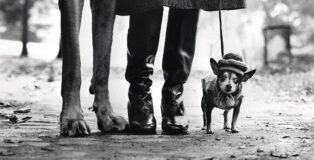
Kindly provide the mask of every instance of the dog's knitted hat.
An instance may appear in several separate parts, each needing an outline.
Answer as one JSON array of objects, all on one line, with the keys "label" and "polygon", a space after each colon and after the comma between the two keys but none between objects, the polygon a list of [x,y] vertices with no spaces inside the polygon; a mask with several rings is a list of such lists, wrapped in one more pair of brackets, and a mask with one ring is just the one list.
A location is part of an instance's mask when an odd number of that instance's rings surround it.
[{"label": "dog's knitted hat", "polygon": [[228,53],[223,56],[223,58],[218,61],[218,64],[220,68],[220,70],[227,70],[232,71],[239,74],[243,75],[247,70],[248,69],[247,65],[243,62],[243,58],[239,55],[234,53]]}]

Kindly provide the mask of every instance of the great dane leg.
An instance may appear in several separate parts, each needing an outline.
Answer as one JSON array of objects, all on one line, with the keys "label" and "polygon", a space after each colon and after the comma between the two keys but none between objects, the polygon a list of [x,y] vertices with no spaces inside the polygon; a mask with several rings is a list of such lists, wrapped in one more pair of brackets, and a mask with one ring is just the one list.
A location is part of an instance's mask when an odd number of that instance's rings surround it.
[{"label": "great dane leg", "polygon": [[93,63],[93,74],[92,83],[90,89],[91,93],[95,93],[95,97],[93,106],[96,113],[97,118],[98,128],[103,132],[117,131],[121,131],[125,129],[127,124],[126,120],[123,117],[114,115],[110,102],[109,98],[108,81],[110,69],[110,59],[112,40],[113,29],[115,17],[115,0],[91,0],[92,19],[93,49],[94,60]]},{"label": "great dane leg", "polygon": [[63,58],[62,75],[62,79],[61,94],[63,99],[62,110],[60,118],[60,131],[61,135],[68,136],[82,136],[90,134],[90,130],[86,122],[84,121],[83,112],[81,108],[80,99],[81,76],[80,65],[79,34],[82,11],[84,0],[59,0],[59,6],[61,13],[61,38]]}]

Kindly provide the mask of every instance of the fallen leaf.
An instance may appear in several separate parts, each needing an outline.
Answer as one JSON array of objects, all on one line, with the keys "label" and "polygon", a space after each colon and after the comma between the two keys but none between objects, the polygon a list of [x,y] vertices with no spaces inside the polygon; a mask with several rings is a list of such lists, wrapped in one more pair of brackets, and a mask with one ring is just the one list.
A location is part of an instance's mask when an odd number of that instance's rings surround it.
[{"label": "fallen leaf", "polygon": [[55,79],[53,75],[49,76],[49,78],[47,80],[47,82],[51,82],[55,81]]},{"label": "fallen leaf", "polygon": [[28,113],[32,110],[30,109],[21,109],[13,111],[14,114],[24,113]]},{"label": "fallen leaf", "polygon": [[10,139],[4,139],[4,141],[3,139],[4,143],[14,144],[15,142]]},{"label": "fallen leaf", "polygon": [[0,102],[0,107],[8,108],[9,107],[14,107],[14,105],[9,102]]},{"label": "fallen leaf", "polygon": [[0,156],[11,156],[15,155],[15,153],[11,151],[5,150],[1,151],[0,152]]},{"label": "fallen leaf", "polygon": [[300,130],[307,131],[310,129],[304,127],[302,128],[300,128]]},{"label": "fallen leaf", "polygon": [[10,100],[8,101],[0,101],[0,107],[6,108],[13,107],[25,107],[25,106],[33,103],[29,102],[21,102],[14,100]]},{"label": "fallen leaf", "polygon": [[270,155],[273,157],[284,158],[288,158],[289,156],[289,154],[287,153],[281,153],[277,151],[271,151]]},{"label": "fallen leaf", "polygon": [[293,154],[290,156],[297,157],[300,155],[297,153]]},{"label": "fallen leaf", "polygon": [[28,116],[28,117],[21,118],[23,119],[17,123],[24,123],[31,119],[32,117]]},{"label": "fallen leaf", "polygon": [[46,147],[42,147],[41,150],[47,151],[51,151],[51,152],[55,150],[52,148]]},{"label": "fallen leaf", "polygon": [[302,138],[301,143],[309,143],[309,140],[305,139],[303,139]]},{"label": "fallen leaf", "polygon": [[8,119],[13,123],[17,123],[18,121],[18,119],[16,115],[11,115]]},{"label": "fallen leaf", "polygon": [[230,158],[236,158],[236,156],[234,155],[230,155],[229,159]]},{"label": "fallen leaf", "polygon": [[59,115],[51,114],[46,114],[45,113],[44,118],[57,118],[58,116]]},{"label": "fallen leaf", "polygon": [[243,145],[238,148],[240,149],[245,149],[246,147],[246,145]]},{"label": "fallen leaf", "polygon": [[13,116],[9,117],[9,120],[13,123],[24,123],[31,119],[33,117],[28,116],[23,118],[20,120],[19,119],[16,115],[11,115]]},{"label": "fallen leaf", "polygon": [[291,137],[289,136],[283,136],[282,138],[284,139],[289,138]]},{"label": "fallen leaf", "polygon": [[0,113],[0,118],[2,118],[9,119],[13,114],[4,113]]},{"label": "fallen leaf", "polygon": [[286,154],[282,154],[281,153],[280,158],[288,158],[289,156],[289,154],[285,153]]},{"label": "fallen leaf", "polygon": [[257,150],[258,153],[263,152],[265,151],[259,148]]},{"label": "fallen leaf", "polygon": [[295,138],[304,139],[312,139],[309,137],[297,137]]}]

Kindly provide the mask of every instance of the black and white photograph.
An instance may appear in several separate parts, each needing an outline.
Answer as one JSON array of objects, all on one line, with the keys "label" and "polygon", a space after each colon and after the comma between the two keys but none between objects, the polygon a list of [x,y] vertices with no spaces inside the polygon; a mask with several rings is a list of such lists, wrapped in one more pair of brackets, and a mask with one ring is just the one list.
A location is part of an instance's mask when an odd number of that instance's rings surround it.
[{"label": "black and white photograph", "polygon": [[314,1],[308,0],[117,0],[0,0],[0,160],[52,160],[56,159],[91,160],[105,159],[112,160],[277,160],[314,160]]}]

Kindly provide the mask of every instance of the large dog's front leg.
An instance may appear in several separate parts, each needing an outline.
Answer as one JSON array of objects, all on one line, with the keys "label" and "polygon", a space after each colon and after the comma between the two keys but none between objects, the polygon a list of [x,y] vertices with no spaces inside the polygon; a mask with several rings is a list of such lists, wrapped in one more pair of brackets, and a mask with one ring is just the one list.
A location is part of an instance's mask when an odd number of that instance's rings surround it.
[{"label": "large dog's front leg", "polygon": [[125,129],[127,125],[126,121],[123,117],[114,115],[110,102],[109,97],[108,83],[110,67],[110,58],[112,41],[113,29],[115,17],[115,0],[91,0],[92,18],[93,52],[94,59],[93,64],[93,74],[92,83],[90,88],[90,92],[95,94],[95,97],[93,106],[97,116],[98,128],[103,132],[117,131],[121,131]]},{"label": "large dog's front leg", "polygon": [[61,48],[63,55],[62,77],[61,94],[63,99],[62,110],[60,118],[60,131],[61,135],[68,136],[82,136],[90,134],[90,130],[86,122],[84,121],[83,112],[81,108],[80,99],[81,74],[80,67],[79,35],[80,25],[84,0],[59,0],[59,6],[61,13]]}]

